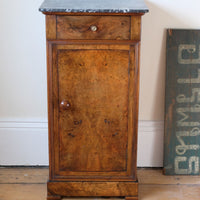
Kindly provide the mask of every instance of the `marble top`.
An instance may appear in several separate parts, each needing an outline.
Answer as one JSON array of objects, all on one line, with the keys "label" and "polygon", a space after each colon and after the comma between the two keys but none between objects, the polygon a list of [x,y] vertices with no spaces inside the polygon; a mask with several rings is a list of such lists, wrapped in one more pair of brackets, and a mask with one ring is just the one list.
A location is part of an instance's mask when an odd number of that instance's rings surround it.
[{"label": "marble top", "polygon": [[92,13],[143,13],[148,12],[148,9],[143,0],[45,0],[39,9],[39,11],[44,12],[72,12],[77,13],[75,12]]}]

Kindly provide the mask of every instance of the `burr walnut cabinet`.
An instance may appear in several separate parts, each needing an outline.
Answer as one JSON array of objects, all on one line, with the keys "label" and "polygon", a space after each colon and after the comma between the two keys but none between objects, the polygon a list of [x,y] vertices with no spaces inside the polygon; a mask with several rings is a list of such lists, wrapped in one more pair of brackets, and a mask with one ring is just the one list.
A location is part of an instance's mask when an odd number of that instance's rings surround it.
[{"label": "burr walnut cabinet", "polygon": [[[148,11],[142,1],[125,1],[128,9],[120,8],[121,4],[118,0],[101,6],[96,1],[88,1],[88,6],[77,0],[69,0],[51,1],[46,0],[39,9],[46,15],[47,62],[48,84],[48,114],[49,136],[49,180],[47,185],[48,193],[47,200],[55,200],[64,197],[126,197],[126,199],[138,200],[138,185],[136,173],[137,134],[138,114],[139,70],[140,37],[141,27],[141,16]],[[117,6],[112,7],[111,3]]]}]

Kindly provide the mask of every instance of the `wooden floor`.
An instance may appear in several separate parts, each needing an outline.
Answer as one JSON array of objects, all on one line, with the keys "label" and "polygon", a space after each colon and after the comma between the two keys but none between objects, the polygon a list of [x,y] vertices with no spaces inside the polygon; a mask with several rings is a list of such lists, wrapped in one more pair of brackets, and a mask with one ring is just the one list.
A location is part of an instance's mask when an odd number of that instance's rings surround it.
[{"label": "wooden floor", "polygon": [[[166,176],[162,175],[162,171],[157,169],[139,169],[138,172],[139,184],[139,200],[200,200],[200,176]],[[0,168],[0,200],[46,200],[46,183],[48,175],[48,168]]]}]

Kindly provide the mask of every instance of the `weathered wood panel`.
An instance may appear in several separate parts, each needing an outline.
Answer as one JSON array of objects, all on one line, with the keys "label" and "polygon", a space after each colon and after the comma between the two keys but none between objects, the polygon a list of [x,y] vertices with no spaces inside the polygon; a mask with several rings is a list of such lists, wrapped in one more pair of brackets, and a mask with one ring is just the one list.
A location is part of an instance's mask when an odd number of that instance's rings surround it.
[{"label": "weathered wood panel", "polygon": [[164,173],[168,175],[178,174],[193,175],[199,174],[200,140],[200,67],[200,30],[177,30],[169,29],[167,33],[167,58],[166,81],[165,127],[165,138]]}]

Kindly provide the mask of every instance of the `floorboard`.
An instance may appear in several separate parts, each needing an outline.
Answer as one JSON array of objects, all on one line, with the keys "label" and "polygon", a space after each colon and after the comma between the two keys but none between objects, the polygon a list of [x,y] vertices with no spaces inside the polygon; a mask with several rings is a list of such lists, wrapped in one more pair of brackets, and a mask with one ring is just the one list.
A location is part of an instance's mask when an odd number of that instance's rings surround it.
[{"label": "floorboard", "polygon": [[[164,176],[161,169],[138,169],[139,189],[139,200],[200,200],[200,176]],[[20,167],[15,168],[0,168],[0,200],[46,200],[46,182],[48,178],[48,168],[34,168]],[[72,200],[72,198],[66,198],[62,200]],[[81,199],[82,200],[88,200],[87,198]],[[74,199],[78,200],[77,198]]]}]

